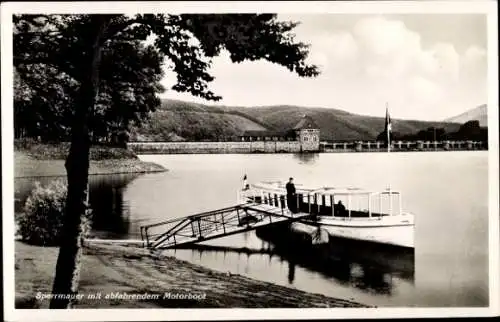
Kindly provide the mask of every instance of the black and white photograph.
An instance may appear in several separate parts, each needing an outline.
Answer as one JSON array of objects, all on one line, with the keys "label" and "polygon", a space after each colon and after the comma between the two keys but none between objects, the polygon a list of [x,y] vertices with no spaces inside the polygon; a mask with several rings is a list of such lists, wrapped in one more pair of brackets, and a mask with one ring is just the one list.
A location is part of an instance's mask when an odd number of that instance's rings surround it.
[{"label": "black and white photograph", "polygon": [[163,320],[357,318],[495,316],[499,314],[498,107],[498,25],[496,1],[467,1],[215,2],[181,1],[147,2],[77,2],[2,2],[2,192],[4,312],[7,320]]}]

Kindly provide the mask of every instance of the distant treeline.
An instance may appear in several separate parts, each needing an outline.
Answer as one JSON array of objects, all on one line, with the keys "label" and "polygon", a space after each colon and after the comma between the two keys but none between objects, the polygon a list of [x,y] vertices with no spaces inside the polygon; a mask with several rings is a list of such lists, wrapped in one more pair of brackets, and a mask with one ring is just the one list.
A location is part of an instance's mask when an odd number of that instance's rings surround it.
[{"label": "distant treeline", "polygon": [[[296,106],[241,107],[229,106],[216,106],[173,100],[162,100],[160,105],[154,111],[150,111],[140,125],[135,122],[112,122],[105,117],[94,117],[92,122],[91,137],[93,144],[107,144],[123,146],[126,141],[173,142],[179,141],[204,142],[240,141],[240,136],[248,131],[269,131],[285,133],[293,127],[304,115],[308,115],[318,124],[322,141],[341,141],[345,142],[378,140],[385,141],[386,135],[380,132],[384,127],[385,118],[359,115],[335,109],[302,107]],[[63,108],[47,107],[35,98],[25,102],[23,92],[18,91],[15,102],[14,121],[16,138],[34,138],[43,142],[57,142],[68,141],[70,137],[69,117]],[[487,141],[487,128],[481,128],[479,121],[473,121],[463,124],[444,122],[434,122],[393,119],[392,140],[406,140],[410,141],[421,140],[430,141],[435,140],[464,140]]]},{"label": "distant treeline", "polygon": [[[131,141],[148,141],[152,142],[169,141],[232,141],[239,140],[239,136],[248,131],[268,131],[284,133],[294,127],[304,115],[310,116],[319,127],[322,141],[374,141],[384,128],[385,118],[353,114],[342,110],[329,108],[316,108],[285,105],[252,107],[218,106],[173,100],[163,100],[161,106],[141,126],[132,128],[131,135]],[[393,119],[393,130],[398,138],[410,138],[423,137],[425,132],[430,128],[432,133],[434,128],[438,132],[443,130],[449,135],[457,132],[462,124],[443,121],[426,121]]]},{"label": "distant treeline", "polygon": [[[471,120],[461,125],[458,131],[447,133],[444,128],[430,127],[424,130],[421,130],[414,134],[407,134],[403,135],[397,132],[393,132],[391,136],[391,140],[396,141],[444,141],[448,140],[463,141],[469,141],[467,140],[487,142],[488,140],[488,128],[480,126],[479,121],[475,120]],[[384,131],[378,135],[377,140],[380,141],[386,141],[387,133]]]}]

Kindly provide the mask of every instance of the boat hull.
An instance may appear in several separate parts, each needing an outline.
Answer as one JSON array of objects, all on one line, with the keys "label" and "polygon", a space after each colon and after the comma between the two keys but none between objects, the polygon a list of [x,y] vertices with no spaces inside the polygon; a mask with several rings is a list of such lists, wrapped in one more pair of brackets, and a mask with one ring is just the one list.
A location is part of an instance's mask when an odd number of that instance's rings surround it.
[{"label": "boat hull", "polygon": [[304,220],[300,222],[318,226],[327,231],[329,236],[390,245],[408,248],[414,248],[414,225],[410,216],[392,216],[385,219],[365,219],[327,218],[324,217],[317,220]]}]

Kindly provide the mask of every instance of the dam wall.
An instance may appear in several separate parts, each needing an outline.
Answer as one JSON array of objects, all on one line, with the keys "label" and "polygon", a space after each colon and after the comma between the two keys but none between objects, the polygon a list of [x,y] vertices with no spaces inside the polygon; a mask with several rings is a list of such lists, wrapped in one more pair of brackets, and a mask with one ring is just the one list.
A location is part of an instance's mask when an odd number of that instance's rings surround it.
[{"label": "dam wall", "polygon": [[[138,154],[214,154],[283,153],[320,152],[386,152],[388,147],[382,142],[365,141],[347,142],[316,142],[286,141],[234,141],[232,142],[131,142],[127,143],[127,147]],[[391,144],[391,152],[428,151],[449,151],[472,150],[487,150],[487,145],[485,142],[471,141],[443,141],[439,142],[423,141],[396,141]]]},{"label": "dam wall", "polygon": [[[299,141],[253,141],[251,142],[131,142],[127,144],[127,147],[136,153],[159,154],[221,154],[225,153],[229,154],[242,153],[291,153],[306,152]],[[316,150],[306,150],[313,152],[319,152],[319,143]]]}]

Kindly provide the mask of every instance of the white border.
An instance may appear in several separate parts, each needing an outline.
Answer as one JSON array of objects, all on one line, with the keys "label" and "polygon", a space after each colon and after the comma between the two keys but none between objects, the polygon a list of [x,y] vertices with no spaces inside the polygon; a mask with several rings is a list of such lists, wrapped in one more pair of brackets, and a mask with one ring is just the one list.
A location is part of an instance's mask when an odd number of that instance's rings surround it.
[{"label": "white border", "polygon": [[488,161],[489,169],[489,252],[489,269],[490,305],[496,310],[496,314],[500,315],[500,271],[499,262],[500,258],[499,245],[500,240],[499,195],[499,100],[498,90],[499,86],[498,59],[498,17],[496,9],[493,14],[489,14],[487,22],[488,30],[488,116],[489,159]]},{"label": "white border", "polygon": [[[96,321],[103,320],[118,321],[123,319],[132,321],[144,320],[145,316],[152,320],[209,320],[213,319],[226,320],[259,319],[364,318],[368,319],[402,317],[438,317],[493,316],[499,314],[499,239],[498,182],[499,170],[498,147],[498,19],[495,1],[420,1],[406,2],[402,1],[310,2],[264,2],[260,1],[218,2],[192,2],[43,2],[1,3],[2,97],[2,149],[3,219],[4,306],[5,320],[68,321],[83,320]],[[65,311],[39,310],[14,310],[14,267],[13,263],[14,245],[13,195],[14,191],[13,166],[13,112],[12,99],[13,95],[12,80],[12,26],[11,15],[16,12],[29,13],[118,13],[149,12],[157,13],[162,11],[173,13],[187,12],[206,13],[221,12],[230,13],[253,12],[303,13],[383,13],[387,14],[400,13],[480,13],[488,15],[488,69],[489,89],[488,106],[489,146],[489,289],[490,306],[486,308],[389,308],[363,309],[181,309],[78,309]]]},{"label": "white border", "polygon": [[1,5],[12,13],[20,12],[25,13],[111,13],[162,13],[166,12],[173,13],[212,13],[216,12],[225,13],[241,13],[272,12],[286,14],[297,13],[301,14],[308,13],[351,13],[355,14],[370,13],[382,13],[386,14],[395,13],[442,13],[446,14],[471,13],[486,13],[495,11],[495,0],[441,1],[418,0],[416,1],[284,1],[166,1],[108,2],[104,1],[98,2],[71,1],[61,2],[12,2]]}]

